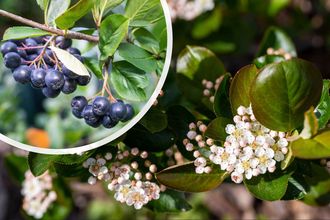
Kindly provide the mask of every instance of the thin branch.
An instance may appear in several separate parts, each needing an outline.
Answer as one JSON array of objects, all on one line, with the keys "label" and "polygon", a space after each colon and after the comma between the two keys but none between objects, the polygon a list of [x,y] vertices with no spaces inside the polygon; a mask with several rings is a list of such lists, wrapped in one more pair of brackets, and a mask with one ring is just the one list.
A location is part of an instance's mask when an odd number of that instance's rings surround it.
[{"label": "thin branch", "polygon": [[65,31],[47,26],[39,23],[22,17],[0,9],[0,16],[6,17],[19,22],[27,25],[33,27],[38,28],[45,31],[61,36],[65,36],[66,38],[75,39],[85,40],[93,42],[98,42],[99,40],[100,39],[96,36],[87,35],[82,33],[71,31]]}]

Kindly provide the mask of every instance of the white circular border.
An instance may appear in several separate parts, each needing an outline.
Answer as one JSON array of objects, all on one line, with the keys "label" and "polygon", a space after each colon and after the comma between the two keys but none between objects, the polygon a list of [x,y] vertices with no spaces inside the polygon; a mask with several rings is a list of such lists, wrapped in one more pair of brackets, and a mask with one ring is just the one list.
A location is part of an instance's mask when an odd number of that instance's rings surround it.
[{"label": "white circular border", "polygon": [[160,0],[163,10],[165,16],[167,31],[167,51],[166,55],[165,64],[161,76],[159,80],[156,88],[149,100],[142,109],[131,121],[118,131],[108,137],[101,140],[84,146],[66,149],[47,149],[36,147],[30,146],[32,145],[23,144],[17,141],[11,139],[4,135],[0,133],[0,140],[10,145],[26,151],[42,154],[64,155],[67,154],[79,154],[99,147],[107,144],[120,137],[141,120],[142,118],[152,106],[156,100],[165,82],[170,66],[172,54],[173,44],[173,35],[171,19],[169,8],[167,4],[166,0]]}]

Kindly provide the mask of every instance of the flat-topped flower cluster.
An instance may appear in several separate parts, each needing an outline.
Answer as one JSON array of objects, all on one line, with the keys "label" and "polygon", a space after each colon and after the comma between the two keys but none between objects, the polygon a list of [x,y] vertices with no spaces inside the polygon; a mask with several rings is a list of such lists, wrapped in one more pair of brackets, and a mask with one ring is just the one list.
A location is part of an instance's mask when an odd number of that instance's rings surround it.
[{"label": "flat-topped flower cluster", "polygon": [[[288,141],[286,138],[287,134],[283,132],[279,132],[271,130],[265,127],[256,120],[251,107],[245,108],[247,107],[240,106],[237,110],[237,115],[233,117],[234,124],[228,124],[225,129],[227,136],[223,146],[216,145],[212,139],[207,139],[205,142],[202,134],[198,134],[196,131],[204,133],[206,129],[204,124],[198,122],[198,131],[193,123],[190,126],[190,130],[187,134],[187,139],[184,140],[184,144],[189,152],[194,150],[196,173],[212,172],[211,171],[207,163],[212,163],[220,166],[221,170],[231,173],[231,180],[236,183],[241,183],[244,178],[249,179],[255,176],[269,172],[274,172],[276,168],[276,163],[284,160],[288,150]],[[206,153],[202,156],[200,154],[200,149],[202,148],[206,149]]]}]

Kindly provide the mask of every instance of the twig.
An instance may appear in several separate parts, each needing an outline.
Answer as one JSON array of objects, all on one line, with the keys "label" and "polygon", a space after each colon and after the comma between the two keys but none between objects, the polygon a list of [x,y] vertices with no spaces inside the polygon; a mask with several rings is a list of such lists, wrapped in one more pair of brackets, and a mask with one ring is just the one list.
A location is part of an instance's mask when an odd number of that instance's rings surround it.
[{"label": "twig", "polygon": [[75,39],[85,40],[93,42],[98,42],[100,37],[88,35],[82,33],[71,31],[65,31],[55,28],[50,27],[39,23],[22,17],[0,9],[0,16],[6,17],[24,24],[28,25],[32,27],[38,28],[45,31],[61,36],[65,36],[66,38]]}]

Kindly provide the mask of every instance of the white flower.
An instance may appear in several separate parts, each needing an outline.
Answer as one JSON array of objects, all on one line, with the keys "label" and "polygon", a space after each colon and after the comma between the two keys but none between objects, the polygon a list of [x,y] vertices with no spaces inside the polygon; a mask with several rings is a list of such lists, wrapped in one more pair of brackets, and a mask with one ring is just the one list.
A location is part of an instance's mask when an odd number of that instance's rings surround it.
[{"label": "white flower", "polygon": [[234,172],[231,173],[231,177],[232,181],[238,184],[242,182],[243,180],[243,175],[234,171]]},{"label": "white flower", "polygon": [[130,206],[134,205],[134,208],[137,209],[141,209],[143,206],[144,205],[148,203],[149,201],[148,197],[146,195],[144,190],[140,188],[134,187],[135,188],[131,189],[127,196],[126,204]]},{"label": "white flower", "polygon": [[131,191],[131,186],[130,182],[125,183],[127,184],[118,185],[116,188],[116,192],[114,196],[115,199],[120,202],[123,203],[128,199],[128,196]]}]

